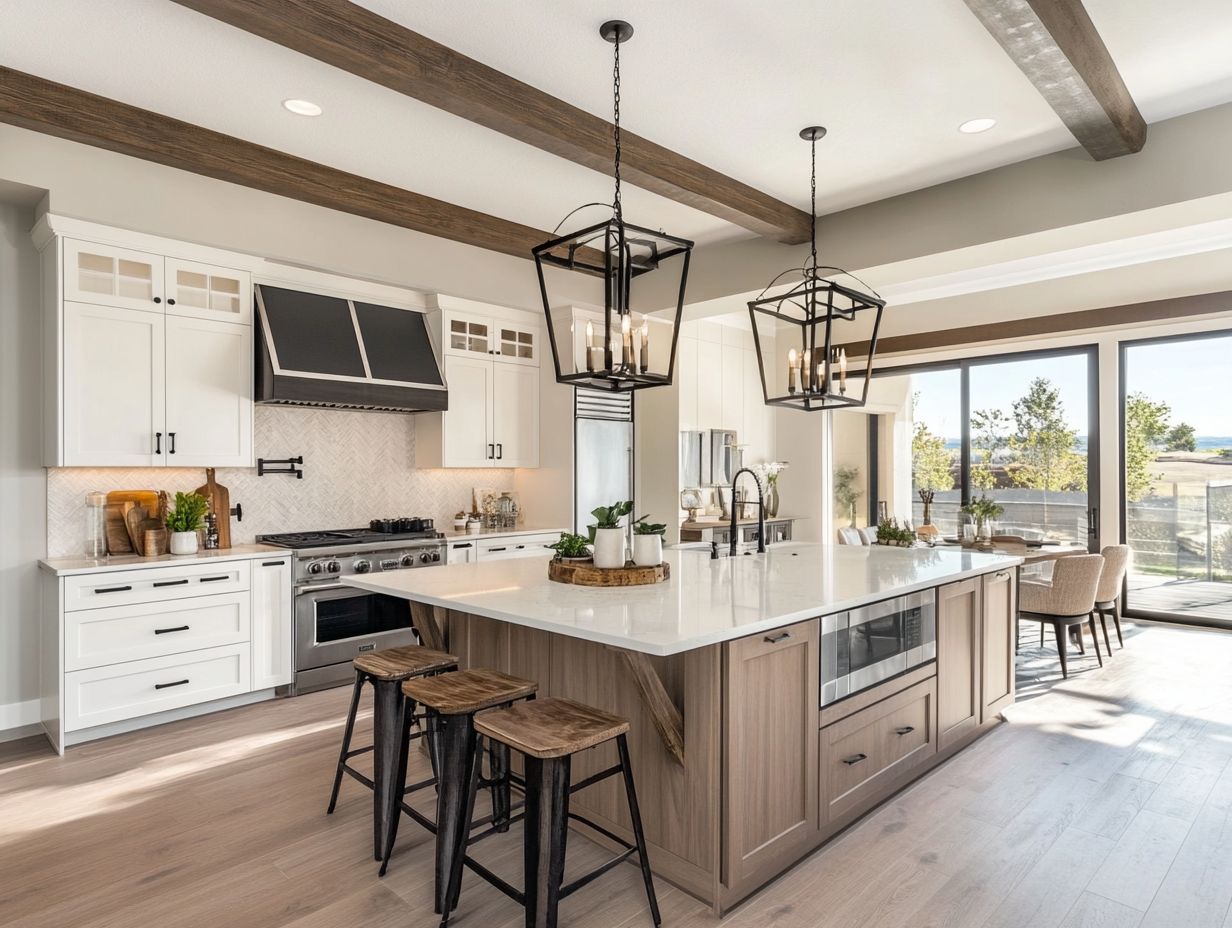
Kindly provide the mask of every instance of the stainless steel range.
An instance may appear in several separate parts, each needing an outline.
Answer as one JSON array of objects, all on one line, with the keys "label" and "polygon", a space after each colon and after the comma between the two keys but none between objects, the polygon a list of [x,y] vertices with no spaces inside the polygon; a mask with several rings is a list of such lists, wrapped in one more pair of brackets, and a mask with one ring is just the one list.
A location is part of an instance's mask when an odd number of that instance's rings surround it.
[{"label": "stainless steel range", "polygon": [[295,673],[291,691],[292,695],[347,684],[354,678],[350,662],[358,653],[417,643],[406,601],[353,588],[339,582],[342,576],[443,565],[447,548],[442,534],[434,530],[432,520],[408,519],[374,520],[368,528],[257,536],[259,542],[291,549],[295,555],[293,578],[295,629]]}]

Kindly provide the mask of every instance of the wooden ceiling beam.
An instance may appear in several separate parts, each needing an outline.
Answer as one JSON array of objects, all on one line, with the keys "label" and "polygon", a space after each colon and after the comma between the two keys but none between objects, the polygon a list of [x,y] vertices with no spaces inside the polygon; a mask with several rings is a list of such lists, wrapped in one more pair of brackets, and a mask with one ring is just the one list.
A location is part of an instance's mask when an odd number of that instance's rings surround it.
[{"label": "wooden ceiling beam", "polygon": [[965,0],[967,5],[1063,121],[1081,145],[1098,161],[1139,152],[1146,142],[1147,126],[1123,81],[1108,50],[1080,0]]},{"label": "wooden ceiling beam", "polygon": [[143,109],[0,66],[0,121],[47,134],[293,199],[529,260],[532,248],[551,237],[546,232],[343,171]]},{"label": "wooden ceiling beam", "polygon": [[[609,174],[612,164],[612,124],[604,120],[346,0],[174,0],[181,5],[335,67],[594,170]],[[627,130],[622,131],[622,177],[630,183],[784,243],[797,244],[809,240],[809,214]],[[607,47],[595,33],[596,54],[607,54]]]}]

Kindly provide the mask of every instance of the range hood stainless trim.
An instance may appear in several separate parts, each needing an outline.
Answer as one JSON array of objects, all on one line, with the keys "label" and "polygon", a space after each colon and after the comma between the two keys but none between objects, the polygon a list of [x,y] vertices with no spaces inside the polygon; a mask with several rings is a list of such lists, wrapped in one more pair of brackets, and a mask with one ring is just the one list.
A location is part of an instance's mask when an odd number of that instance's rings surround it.
[{"label": "range hood stainless trim", "polygon": [[[355,341],[346,345],[347,350],[358,350],[366,376],[359,376],[288,369],[279,360],[278,347],[270,325],[262,288],[258,283],[255,287],[255,303],[260,331],[256,342],[255,399],[257,403],[404,412],[441,411],[448,409],[448,392],[437,346],[428,335],[434,371],[441,383],[423,383],[373,377],[354,301],[340,297],[347,305]],[[416,312],[387,307],[391,311]],[[286,287],[277,287],[284,291],[295,292]]]}]

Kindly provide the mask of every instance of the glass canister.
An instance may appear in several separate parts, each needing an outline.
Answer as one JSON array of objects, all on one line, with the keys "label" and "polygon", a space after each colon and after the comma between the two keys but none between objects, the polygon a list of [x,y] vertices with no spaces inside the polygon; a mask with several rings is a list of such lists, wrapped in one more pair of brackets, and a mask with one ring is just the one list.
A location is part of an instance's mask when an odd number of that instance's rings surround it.
[{"label": "glass canister", "polygon": [[84,554],[90,558],[101,558],[107,556],[107,544],[105,518],[106,494],[95,491],[86,494],[85,533]]}]

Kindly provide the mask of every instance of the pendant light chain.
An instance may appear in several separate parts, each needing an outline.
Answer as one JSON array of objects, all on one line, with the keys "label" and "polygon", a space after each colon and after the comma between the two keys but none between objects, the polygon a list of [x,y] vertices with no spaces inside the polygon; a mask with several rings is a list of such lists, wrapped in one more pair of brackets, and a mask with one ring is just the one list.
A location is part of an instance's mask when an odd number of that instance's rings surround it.
[{"label": "pendant light chain", "polygon": [[618,222],[623,222],[623,218],[621,198],[621,157],[622,153],[621,142],[620,113],[620,49],[621,43],[619,36],[614,43],[614,67],[613,72],[614,110],[613,131],[615,151],[614,158],[614,175],[615,185],[613,207],[615,217]]},{"label": "pendant light chain", "polygon": [[818,263],[816,236],[816,217],[817,209],[816,205],[817,195],[816,162],[816,149],[817,139],[815,135],[811,140],[811,200],[810,223],[811,256],[814,278],[816,274]]}]

